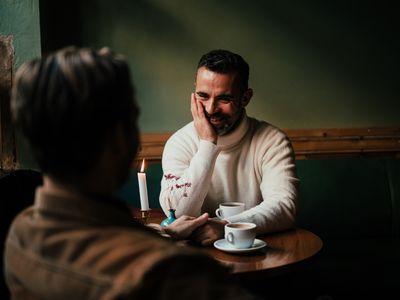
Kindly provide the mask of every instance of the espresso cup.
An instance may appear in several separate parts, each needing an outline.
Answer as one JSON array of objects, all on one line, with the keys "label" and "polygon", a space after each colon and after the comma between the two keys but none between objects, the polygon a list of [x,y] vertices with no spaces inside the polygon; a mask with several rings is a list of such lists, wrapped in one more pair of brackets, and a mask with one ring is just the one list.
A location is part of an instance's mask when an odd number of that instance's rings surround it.
[{"label": "espresso cup", "polygon": [[249,248],[253,245],[256,235],[256,224],[244,222],[238,223],[230,223],[225,225],[225,240],[232,246],[237,249],[242,249]]},{"label": "espresso cup", "polygon": [[236,202],[224,202],[219,205],[219,207],[215,212],[216,216],[222,219],[238,214],[244,211],[245,209],[245,205],[244,203]]}]

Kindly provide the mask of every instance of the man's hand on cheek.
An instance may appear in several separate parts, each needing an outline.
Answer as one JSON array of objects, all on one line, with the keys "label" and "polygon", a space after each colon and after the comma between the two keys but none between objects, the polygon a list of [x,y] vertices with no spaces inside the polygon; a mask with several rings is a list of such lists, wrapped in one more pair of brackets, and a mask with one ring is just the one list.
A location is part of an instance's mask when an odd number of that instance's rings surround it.
[{"label": "man's hand on cheek", "polygon": [[195,127],[199,138],[216,144],[218,137],[215,131],[205,114],[205,109],[201,101],[197,100],[193,92],[191,95],[191,111],[193,118]]}]

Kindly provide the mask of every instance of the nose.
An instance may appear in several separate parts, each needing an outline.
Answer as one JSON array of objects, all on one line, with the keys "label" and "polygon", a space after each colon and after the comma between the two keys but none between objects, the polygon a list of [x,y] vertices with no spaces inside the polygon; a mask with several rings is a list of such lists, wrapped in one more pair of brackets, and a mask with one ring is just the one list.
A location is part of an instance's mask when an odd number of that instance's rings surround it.
[{"label": "nose", "polygon": [[210,98],[207,102],[205,106],[205,109],[208,114],[211,115],[219,111],[218,103],[217,102],[214,98]]}]

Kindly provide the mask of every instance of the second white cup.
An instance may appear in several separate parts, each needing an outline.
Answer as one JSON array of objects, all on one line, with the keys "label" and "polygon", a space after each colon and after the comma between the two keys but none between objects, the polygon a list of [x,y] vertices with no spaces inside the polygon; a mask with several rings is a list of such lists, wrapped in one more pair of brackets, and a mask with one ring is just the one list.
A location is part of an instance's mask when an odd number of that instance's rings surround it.
[{"label": "second white cup", "polygon": [[236,202],[223,202],[225,203],[220,203],[219,207],[215,212],[216,216],[222,219],[238,214],[244,211],[245,209],[245,205],[244,203]]},{"label": "second white cup", "polygon": [[253,245],[256,235],[256,224],[252,223],[243,222],[239,223],[230,223],[225,225],[225,240],[232,246],[237,249],[242,249],[249,248]]}]

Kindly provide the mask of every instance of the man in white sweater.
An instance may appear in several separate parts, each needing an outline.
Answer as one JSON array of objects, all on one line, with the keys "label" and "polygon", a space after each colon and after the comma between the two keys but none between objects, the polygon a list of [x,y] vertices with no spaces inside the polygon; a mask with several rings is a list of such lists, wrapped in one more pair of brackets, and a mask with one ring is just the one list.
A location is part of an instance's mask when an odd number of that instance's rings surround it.
[{"label": "man in white sweater", "polygon": [[229,222],[254,222],[257,226],[258,234],[283,230],[294,227],[297,207],[298,185],[293,149],[285,133],[272,125],[247,116],[245,108],[254,94],[248,86],[249,66],[240,55],[224,50],[214,50],[202,56],[198,64],[195,82],[195,91],[191,95],[191,109],[193,121],[174,133],[165,145],[162,161],[164,175],[161,184],[160,203],[165,213],[171,208],[176,209],[176,216],[187,215],[197,216],[204,212],[213,214],[221,202],[241,202],[245,204],[245,211],[222,220],[215,218],[210,219],[207,224],[197,229],[192,238],[205,246],[223,237],[224,225]]}]

